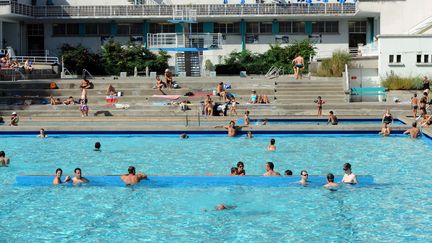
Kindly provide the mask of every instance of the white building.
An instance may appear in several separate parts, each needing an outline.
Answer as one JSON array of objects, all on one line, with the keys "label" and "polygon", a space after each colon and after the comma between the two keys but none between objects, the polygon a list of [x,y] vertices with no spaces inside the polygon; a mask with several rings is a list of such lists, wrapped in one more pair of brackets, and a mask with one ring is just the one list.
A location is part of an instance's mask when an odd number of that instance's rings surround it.
[{"label": "white building", "polygon": [[[65,43],[72,45],[80,44],[99,52],[101,44],[108,38],[123,42],[133,40],[141,42],[149,48],[179,47],[190,48],[202,48],[195,51],[196,60],[193,64],[199,73],[205,60],[209,59],[215,64],[221,63],[224,56],[234,50],[238,51],[248,49],[254,52],[264,52],[269,48],[269,44],[280,43],[285,46],[294,41],[309,38],[314,42],[318,51],[318,57],[327,57],[337,49],[356,52],[358,46],[372,44],[377,36],[404,34],[414,32],[418,34],[431,24],[426,20],[432,16],[432,0],[345,0],[343,4],[336,0],[310,0],[301,1],[297,0],[266,0],[258,4],[256,0],[235,1],[211,0],[33,0],[16,0],[8,1],[0,0],[0,37],[2,41],[0,47],[12,46],[18,55],[30,55],[46,53],[45,49],[52,55],[57,55],[60,47]],[[196,23],[185,24],[180,21],[172,23],[166,21],[188,14]],[[182,32],[185,26],[196,36],[185,41]],[[181,58],[171,60],[171,65],[179,67]],[[180,49],[175,49],[169,55],[176,56]],[[210,33],[206,37],[201,33]]]}]

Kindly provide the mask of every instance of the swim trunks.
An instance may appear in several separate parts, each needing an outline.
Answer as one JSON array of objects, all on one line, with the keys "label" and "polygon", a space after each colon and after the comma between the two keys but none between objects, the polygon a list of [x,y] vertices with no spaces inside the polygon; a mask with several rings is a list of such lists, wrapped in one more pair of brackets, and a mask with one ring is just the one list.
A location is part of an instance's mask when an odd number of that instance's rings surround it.
[{"label": "swim trunks", "polygon": [[303,68],[305,66],[302,64],[296,64],[295,67],[299,68]]}]

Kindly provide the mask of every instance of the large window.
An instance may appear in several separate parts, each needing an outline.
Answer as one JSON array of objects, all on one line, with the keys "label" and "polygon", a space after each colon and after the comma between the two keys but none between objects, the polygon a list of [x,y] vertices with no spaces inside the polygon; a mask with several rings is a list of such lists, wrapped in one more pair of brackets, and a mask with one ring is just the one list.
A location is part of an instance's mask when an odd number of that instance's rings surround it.
[{"label": "large window", "polygon": [[193,33],[203,33],[203,23],[194,23],[190,25],[192,26],[191,27],[190,32]]},{"label": "large window", "polygon": [[279,32],[283,34],[284,33],[304,33],[305,31],[305,27],[304,22],[300,22],[296,21],[292,22],[290,21],[279,22]]},{"label": "large window", "polygon": [[111,24],[107,23],[103,23],[105,24],[98,24],[99,35],[104,35],[106,36],[111,35]]},{"label": "large window", "polygon": [[175,33],[175,25],[173,24],[165,24],[155,23],[151,23],[149,32],[152,33]]},{"label": "large window", "polygon": [[349,27],[349,33],[366,33],[367,29],[367,22],[365,21],[358,21],[356,22],[350,22],[348,23]]},{"label": "large window", "polygon": [[52,25],[53,29],[53,35],[55,36],[74,35],[78,35],[79,33],[79,24],[54,24]]},{"label": "large window", "polygon": [[130,25],[128,24],[118,24],[117,27],[117,35],[123,36],[127,35],[126,36],[130,35]]},{"label": "large window", "polygon": [[256,34],[259,33],[259,22],[247,22],[246,25],[246,33],[252,34]]},{"label": "large window", "polygon": [[135,23],[131,25],[131,35],[143,35],[144,31],[143,33],[143,24],[141,23]]},{"label": "large window", "polygon": [[86,23],[85,26],[85,34],[88,35],[98,35],[98,24],[94,23]]},{"label": "large window", "polygon": [[240,33],[240,23],[236,22],[238,23],[215,23],[214,26],[214,32],[216,33],[220,33],[224,34],[229,33]]},{"label": "large window", "polygon": [[44,36],[44,25],[42,24],[28,24],[27,27],[27,35],[30,36]]},{"label": "large window", "polygon": [[339,25],[337,21],[320,21],[318,22],[312,22],[312,32],[315,33],[339,33]]},{"label": "large window", "polygon": [[272,23],[270,22],[261,22],[260,25],[260,33],[269,34],[267,33],[272,33]]}]

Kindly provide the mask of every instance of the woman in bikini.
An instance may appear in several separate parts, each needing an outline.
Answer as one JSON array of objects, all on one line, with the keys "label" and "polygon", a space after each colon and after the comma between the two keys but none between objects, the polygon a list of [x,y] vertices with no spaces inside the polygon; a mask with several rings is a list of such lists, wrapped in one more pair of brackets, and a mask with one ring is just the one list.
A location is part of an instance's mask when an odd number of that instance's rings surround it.
[{"label": "woman in bikini", "polygon": [[417,116],[418,102],[417,94],[415,93],[411,99],[411,106],[413,114],[413,118],[416,119]]},{"label": "woman in bikini", "polygon": [[204,102],[205,106],[204,108],[205,110],[205,114],[208,116],[212,116],[213,114],[213,102],[211,98],[210,99],[210,95],[207,95],[207,96]]}]

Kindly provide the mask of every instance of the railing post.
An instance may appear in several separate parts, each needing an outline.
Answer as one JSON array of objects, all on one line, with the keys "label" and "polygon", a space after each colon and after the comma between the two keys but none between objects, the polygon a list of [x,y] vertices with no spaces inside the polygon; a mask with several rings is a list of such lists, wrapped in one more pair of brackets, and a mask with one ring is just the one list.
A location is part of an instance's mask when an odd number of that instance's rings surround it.
[{"label": "railing post", "polygon": [[80,16],[80,6],[77,6],[77,11],[78,9],[77,13],[77,16]]},{"label": "railing post", "polygon": [[275,2],[274,5],[274,13],[272,14],[276,15],[277,11],[277,6]]},{"label": "railing post", "polygon": [[324,3],[324,14],[327,14],[327,3]]},{"label": "railing post", "polygon": [[95,17],[96,15],[96,6],[93,6],[93,13]]},{"label": "railing post", "polygon": [[345,13],[344,12],[344,5],[345,4],[341,3],[341,14]]}]

